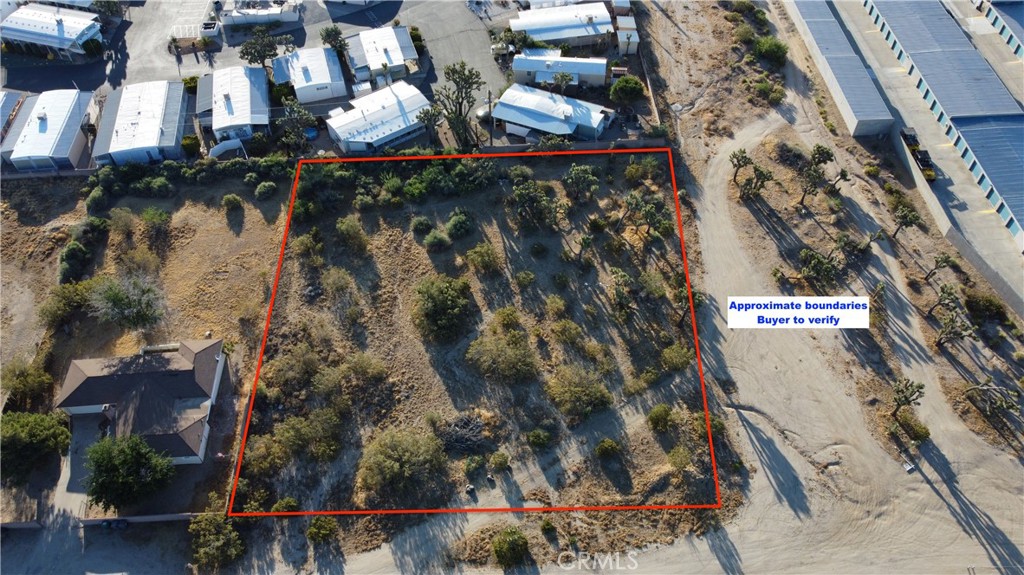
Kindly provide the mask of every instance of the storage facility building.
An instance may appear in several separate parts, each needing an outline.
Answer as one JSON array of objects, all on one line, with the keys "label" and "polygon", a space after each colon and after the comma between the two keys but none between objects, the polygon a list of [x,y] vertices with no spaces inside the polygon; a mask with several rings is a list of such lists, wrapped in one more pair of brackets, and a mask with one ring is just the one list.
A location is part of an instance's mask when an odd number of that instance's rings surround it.
[{"label": "storage facility building", "polygon": [[296,93],[296,98],[301,104],[348,96],[340,61],[335,51],[329,47],[299,50],[276,58],[272,61],[275,84],[290,83]]},{"label": "storage facility building", "polygon": [[347,111],[335,110],[327,121],[329,135],[344,153],[368,153],[395,146],[425,133],[425,127],[417,118],[421,110],[430,106],[430,102],[418,89],[401,80],[375,92],[351,101],[355,109]]},{"label": "storage facility building", "polygon": [[790,14],[828,88],[848,130],[854,136],[868,136],[888,133],[892,126],[894,119],[876,84],[869,74],[860,56],[851,44],[828,2],[820,0],[799,0],[790,6]]},{"label": "storage facility building", "polygon": [[86,54],[85,45],[90,40],[103,41],[98,14],[33,3],[21,7],[4,19],[0,25],[0,35],[5,43],[13,43],[23,47],[53,54],[64,59],[71,60],[73,54]]},{"label": "storage facility building", "polygon": [[0,90],[0,144],[6,138],[9,131],[24,99],[24,95],[18,92],[14,92],[6,90]]},{"label": "storage facility building", "polygon": [[92,112],[92,92],[73,90],[54,90],[26,98],[11,126],[7,137],[0,146],[0,156],[5,164],[19,171],[42,171],[71,170],[77,167],[87,144],[86,126],[90,120]]},{"label": "storage facility building", "polygon": [[525,54],[518,54],[513,58],[512,67],[515,82],[522,84],[542,84],[555,85],[554,78],[556,73],[564,72],[572,75],[572,80],[569,85],[576,86],[605,86],[607,82],[608,67],[606,58],[576,58],[556,56],[533,56]]},{"label": "storage facility building", "polygon": [[553,44],[567,43],[571,46],[587,46],[609,39],[614,30],[611,16],[606,5],[600,2],[579,4],[519,12],[517,19],[510,20],[509,25],[514,32],[526,32],[532,39]]},{"label": "storage facility building", "polygon": [[596,104],[513,83],[502,95],[492,112],[493,117],[504,122],[506,131],[517,136],[527,137],[531,131],[554,135],[569,136],[585,140],[596,140],[611,123],[615,115],[613,111]]},{"label": "storage facility building", "polygon": [[269,91],[266,72],[263,68],[237,66],[220,69],[200,78],[197,93],[197,103],[196,110],[202,125],[211,127],[218,140],[237,139],[249,139],[256,131],[266,131],[269,126]]},{"label": "storage facility building", "polygon": [[398,79],[418,70],[418,57],[408,28],[403,26],[386,26],[361,32],[357,35],[348,39],[349,48],[346,52],[350,66],[356,81],[368,81],[384,74],[385,69],[392,79]]},{"label": "storage facility building", "polygon": [[1015,237],[1020,248],[1024,249],[1024,161],[1024,138],[1020,129],[1024,124],[1024,111],[985,59],[980,54],[939,0],[911,2],[887,0],[863,0],[864,6],[897,59],[906,69],[933,115],[957,150],[981,191],[999,215],[1008,231]]},{"label": "storage facility building", "polygon": [[93,157],[98,165],[123,165],[127,163],[145,164],[159,161],[180,159],[182,155],[180,144],[185,131],[186,99],[183,82],[177,81],[153,81],[125,86],[110,93],[105,102],[93,147]]}]

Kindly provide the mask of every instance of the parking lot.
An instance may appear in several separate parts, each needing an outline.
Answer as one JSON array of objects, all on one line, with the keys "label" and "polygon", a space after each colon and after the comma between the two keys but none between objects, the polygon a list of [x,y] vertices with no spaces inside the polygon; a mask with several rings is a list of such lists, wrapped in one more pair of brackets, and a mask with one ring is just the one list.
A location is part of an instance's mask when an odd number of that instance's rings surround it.
[{"label": "parking lot", "polygon": [[199,36],[199,26],[204,21],[211,10],[211,4],[210,0],[180,0],[176,3],[177,7],[176,14],[171,24],[168,34],[177,38],[194,38]]}]

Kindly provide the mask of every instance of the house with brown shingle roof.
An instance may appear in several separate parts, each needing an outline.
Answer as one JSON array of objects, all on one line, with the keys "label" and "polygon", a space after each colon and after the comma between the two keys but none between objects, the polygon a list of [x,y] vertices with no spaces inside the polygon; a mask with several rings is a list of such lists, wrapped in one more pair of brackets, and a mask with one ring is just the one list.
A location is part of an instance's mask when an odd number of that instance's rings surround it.
[{"label": "house with brown shingle roof", "polygon": [[219,388],[224,367],[223,340],[185,340],[177,344],[144,348],[136,356],[77,360],[71,363],[55,405],[72,416],[103,413],[110,421],[110,430],[116,437],[139,435],[155,450],[169,456],[174,464],[197,464],[203,462],[210,430],[209,419]]}]

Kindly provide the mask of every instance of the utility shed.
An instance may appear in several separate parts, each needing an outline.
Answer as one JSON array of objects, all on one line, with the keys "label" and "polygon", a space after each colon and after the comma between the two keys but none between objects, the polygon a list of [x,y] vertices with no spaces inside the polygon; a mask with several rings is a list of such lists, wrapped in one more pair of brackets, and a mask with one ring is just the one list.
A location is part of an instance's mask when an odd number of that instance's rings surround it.
[{"label": "utility shed", "polygon": [[348,39],[349,47],[346,52],[351,69],[357,81],[367,81],[387,73],[393,79],[401,78],[418,70],[418,57],[408,28],[403,26],[388,26],[364,31]]},{"label": "utility shed", "polygon": [[269,126],[269,91],[266,72],[263,68],[237,66],[220,69],[200,78],[198,87],[196,112],[202,125],[211,127],[218,140],[239,139],[248,139],[257,131],[266,131]]},{"label": "utility shed", "polygon": [[93,157],[99,165],[123,165],[127,163],[137,163],[144,164],[182,157],[180,143],[185,130],[186,100],[183,82],[154,81],[125,86],[114,91],[107,97],[93,146]]},{"label": "utility shed", "polygon": [[93,39],[103,42],[97,14],[82,11],[32,3],[19,8],[0,23],[0,35],[5,43],[15,43],[25,47],[36,47],[69,60],[72,54],[85,54],[84,43]]},{"label": "utility shed", "polygon": [[587,140],[596,140],[604,131],[614,118],[614,112],[597,104],[559,95],[513,83],[502,95],[492,112],[493,117],[504,122],[506,131],[512,134],[525,137],[532,131],[555,135],[570,136]]},{"label": "utility shed", "polygon": [[295,90],[297,99],[301,104],[348,96],[340,62],[336,52],[329,48],[316,48],[300,50],[275,58],[272,62],[275,84],[290,84]]},{"label": "utility shed", "polygon": [[85,126],[90,120],[92,93],[75,90],[54,90],[26,98],[9,131],[8,136],[0,147],[0,156],[5,164],[19,171],[47,171],[75,169],[87,144]]},{"label": "utility shed", "polygon": [[828,2],[820,0],[799,0],[788,6],[791,16],[826,84],[849,132],[855,137],[888,133],[893,123],[894,119],[875,82],[869,75],[866,67],[861,58],[850,42]]},{"label": "utility shed", "polygon": [[578,86],[605,86],[607,82],[608,67],[606,58],[576,58],[556,56],[532,56],[524,54],[518,54],[513,58],[512,67],[515,82],[523,84],[542,84],[555,85],[554,77],[556,73],[564,72],[573,77],[569,85]]},{"label": "utility shed", "polygon": [[595,44],[608,39],[614,31],[611,15],[605,3],[586,3],[519,12],[517,19],[510,20],[509,25],[514,32],[526,32],[535,40],[556,44],[566,43],[572,46],[583,46]]},{"label": "utility shed", "polygon": [[418,89],[401,80],[377,91],[351,101],[355,109],[347,111],[337,110],[331,112],[327,124],[331,139],[346,153],[366,153],[391,148],[425,133],[425,126],[416,118],[422,109],[430,107],[430,103]]}]

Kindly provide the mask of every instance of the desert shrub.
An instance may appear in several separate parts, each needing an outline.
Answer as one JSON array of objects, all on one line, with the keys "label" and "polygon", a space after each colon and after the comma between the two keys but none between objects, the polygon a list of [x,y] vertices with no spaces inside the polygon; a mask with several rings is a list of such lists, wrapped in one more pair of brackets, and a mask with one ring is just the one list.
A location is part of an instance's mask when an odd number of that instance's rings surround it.
[{"label": "desert shrub", "polygon": [[410,229],[417,234],[425,234],[431,231],[434,227],[434,225],[430,218],[420,215],[422,216],[417,216],[412,219]]},{"label": "desert shrub", "polygon": [[676,343],[662,350],[661,355],[661,361],[666,370],[673,371],[682,371],[688,368],[696,358],[695,352],[691,349],[683,346],[682,344]]},{"label": "desert shrub", "polygon": [[255,196],[257,200],[264,200],[269,198],[276,194],[278,187],[276,183],[271,181],[266,181],[259,183],[255,190]]},{"label": "desert shrub", "polygon": [[142,197],[161,198],[167,198],[173,196],[175,191],[173,186],[166,177],[159,176],[149,176],[133,183],[128,187],[131,194]]},{"label": "desert shrub", "polygon": [[486,462],[485,458],[480,455],[472,455],[467,457],[464,463],[464,472],[467,477],[471,477],[485,468]]},{"label": "desert shrub", "polygon": [[414,312],[414,321],[425,337],[441,341],[453,339],[458,334],[468,315],[470,289],[468,281],[443,275],[423,279],[416,287],[416,298]]},{"label": "desert shrub", "polygon": [[338,219],[336,225],[336,230],[341,244],[355,254],[365,254],[367,250],[369,243],[367,236],[364,232],[357,216],[350,215],[343,218]]},{"label": "desert shrub", "polygon": [[342,422],[336,410],[325,408],[318,408],[302,416],[290,416],[274,427],[274,436],[276,441],[280,441],[282,445],[292,453],[298,455],[307,454],[317,461],[329,461],[335,457],[341,448],[339,439],[342,427]]},{"label": "desert shrub", "polygon": [[628,395],[633,395],[641,393],[645,391],[659,379],[660,375],[656,369],[649,367],[626,382],[624,386],[624,392]]},{"label": "desert shrub", "polygon": [[300,508],[298,501],[292,497],[285,497],[275,502],[271,508],[271,512],[289,512],[298,511]]},{"label": "desert shrub", "polygon": [[505,568],[513,567],[524,562],[529,554],[529,547],[528,540],[518,527],[510,526],[498,533],[492,540],[492,550],[498,564]]},{"label": "desert shrub", "polygon": [[552,188],[548,185],[542,185],[530,179],[520,184],[513,186],[513,194],[507,199],[516,218],[524,228],[538,228],[551,227],[557,224],[559,217],[559,208],[552,196]]},{"label": "desert shrub", "polygon": [[306,532],[307,539],[314,544],[322,544],[331,541],[336,535],[338,531],[338,525],[337,520],[333,517],[319,515],[312,518]]},{"label": "desert shrub", "polygon": [[510,465],[510,458],[506,453],[499,451],[492,454],[489,461],[492,469],[497,472],[502,472],[508,469]]},{"label": "desert shrub", "polygon": [[539,372],[539,364],[535,353],[529,345],[527,334],[518,327],[505,328],[493,323],[484,333],[470,344],[466,354],[467,361],[487,378],[506,383],[514,383],[532,380]]},{"label": "desert shrub", "polygon": [[74,313],[85,307],[93,290],[98,284],[98,278],[92,278],[81,282],[62,284],[55,287],[44,302],[40,305],[38,313],[40,320],[44,326],[52,329],[58,327]]},{"label": "desert shrub", "polygon": [[225,518],[223,513],[203,513],[193,517],[189,525],[188,530],[192,537],[192,550],[194,562],[201,568],[215,570],[219,567],[227,565],[241,557],[245,551],[245,546],[241,537],[235,529],[230,519]]},{"label": "desert shrub", "polygon": [[529,271],[522,271],[515,274],[514,278],[516,283],[520,288],[524,289],[529,287],[535,282],[536,276],[533,272]]},{"label": "desert shrub", "polygon": [[491,273],[497,271],[500,267],[500,260],[496,251],[490,242],[484,241],[478,244],[466,252],[465,258],[473,268],[482,273]]},{"label": "desert shrub", "polygon": [[109,214],[110,221],[109,226],[110,231],[124,237],[130,237],[134,229],[135,217],[129,208],[112,208]]},{"label": "desert shrub", "polygon": [[621,447],[617,442],[609,438],[604,438],[595,446],[595,454],[599,457],[605,459],[613,457],[617,455],[621,452]]},{"label": "desert shrub", "polygon": [[408,430],[388,429],[371,440],[367,445],[360,460],[357,473],[357,482],[360,488],[381,496],[402,498],[419,494],[418,490],[424,485],[443,478],[446,472],[447,462],[440,440],[433,435]]},{"label": "desert shrub", "polygon": [[553,338],[560,343],[576,347],[581,344],[584,336],[582,328],[570,319],[563,319],[553,323],[551,327]]},{"label": "desert shrub", "polygon": [[614,102],[620,104],[627,105],[644,97],[646,92],[643,82],[637,77],[632,75],[626,75],[617,79],[609,90],[609,98]]},{"label": "desert shrub", "polygon": [[196,94],[198,85],[199,77],[194,75],[192,76],[183,77],[182,81],[185,91],[189,94]]},{"label": "desert shrub", "polygon": [[434,252],[438,252],[446,250],[451,247],[451,240],[446,233],[438,229],[432,229],[426,236],[423,242],[428,251]]},{"label": "desert shrub", "polygon": [[682,445],[677,445],[667,454],[669,463],[677,470],[681,472],[688,468],[691,462],[691,454],[688,448]]},{"label": "desert shrub", "polygon": [[545,298],[545,312],[547,317],[552,318],[557,318],[561,317],[565,314],[567,306],[565,299],[560,296],[552,294]]},{"label": "desert shrub", "polygon": [[230,211],[242,208],[242,199],[238,195],[234,194],[228,194],[223,197],[221,202],[222,206],[225,210]]},{"label": "desert shrub", "polygon": [[160,265],[160,261],[159,257],[144,245],[140,245],[125,252],[121,258],[119,263],[122,270],[129,275],[135,274],[151,275],[156,273],[159,269]]},{"label": "desert shrub", "polygon": [[514,185],[517,185],[532,179],[534,174],[532,169],[523,165],[517,165],[510,168],[507,175]]},{"label": "desert shrub", "polygon": [[473,229],[473,223],[472,219],[467,212],[461,209],[457,209],[451,213],[445,226],[445,230],[451,239],[458,239],[469,235]]},{"label": "desert shrub", "polygon": [[767,61],[776,67],[782,67],[785,63],[788,50],[788,46],[780,40],[771,36],[757,38],[754,44],[753,52],[756,57],[763,59]]},{"label": "desert shrub", "polygon": [[906,409],[898,412],[896,419],[899,424],[907,434],[910,439],[915,442],[922,443],[930,438],[930,429],[922,422],[921,422],[911,410]]},{"label": "desert shrub", "polygon": [[644,294],[655,299],[665,298],[666,292],[663,276],[658,271],[647,271],[640,274],[638,282],[641,287]]},{"label": "desert shrub", "polygon": [[709,419],[710,423],[711,433],[715,436],[721,436],[726,430],[726,426],[724,421],[719,416],[711,414]]},{"label": "desert shrub", "polygon": [[[0,469],[3,479],[19,483],[24,482],[32,471],[46,459],[54,455],[66,452],[70,444],[71,435],[61,415],[54,413],[48,414],[17,412],[7,412],[0,419]],[[11,380],[5,375],[4,380],[5,389]],[[8,370],[6,365],[4,369],[5,374]],[[11,406],[10,399],[7,407]],[[51,383],[47,377],[47,384]]]},{"label": "desert shrub", "polygon": [[980,325],[986,322],[991,321],[1004,322],[1008,320],[1008,316],[1005,303],[996,297],[977,290],[968,288],[964,290],[964,305],[973,323]]},{"label": "desert shrub", "polygon": [[669,405],[663,403],[654,406],[648,414],[647,418],[649,425],[653,431],[661,433],[668,431],[674,423],[672,410]]},{"label": "desert shrub", "polygon": [[537,258],[542,258],[546,256],[548,252],[548,248],[544,243],[537,242],[532,244],[529,250],[532,257]]},{"label": "desert shrub", "polygon": [[570,279],[566,274],[562,273],[557,273],[552,276],[552,281],[556,288],[560,290],[566,290],[570,284]]},{"label": "desert shrub", "polygon": [[541,521],[540,528],[541,532],[547,535],[551,535],[555,534],[557,530],[555,526],[549,519],[546,518]]},{"label": "desert shrub", "polygon": [[747,0],[735,0],[732,4],[731,9],[734,13],[745,14],[755,11],[755,7],[751,1]]},{"label": "desert shrub", "polygon": [[612,402],[612,397],[602,382],[598,374],[579,365],[572,364],[559,366],[548,380],[545,390],[558,409],[569,418],[571,422],[578,422],[587,417],[592,413],[610,406]]},{"label": "desert shrub", "polygon": [[90,313],[102,321],[110,322],[124,329],[133,330],[154,327],[164,316],[165,302],[163,293],[157,286],[153,280],[145,276],[137,274],[116,279],[106,276],[100,279],[89,294],[88,305]]},{"label": "desert shrub", "polygon": [[256,187],[261,181],[260,175],[255,172],[247,172],[243,178],[243,183],[249,186]]},{"label": "desert shrub", "polygon": [[546,430],[538,428],[526,433],[527,441],[531,447],[542,448],[546,447],[552,442],[552,434]]},{"label": "desert shrub", "polygon": [[363,352],[358,352],[348,356],[342,367],[343,367],[344,375],[361,384],[366,385],[383,382],[388,377],[388,371],[384,362],[377,357],[371,354]]},{"label": "desert shrub", "polygon": [[875,165],[868,164],[863,167],[864,174],[870,177],[877,177],[880,175],[881,171],[879,167]]},{"label": "desert shrub", "polygon": [[295,238],[291,243],[291,247],[300,258],[310,258],[322,254],[324,247],[323,238],[318,228],[314,226],[307,233]]},{"label": "desert shrub", "polygon": [[733,32],[733,37],[735,41],[744,44],[750,44],[755,41],[756,35],[754,29],[749,24],[743,23],[736,27]]},{"label": "desert shrub", "polygon": [[4,390],[8,395],[6,403],[7,408],[28,410],[43,403],[53,385],[53,379],[41,368],[16,357],[8,361],[0,371],[0,381]]},{"label": "desert shrub", "polygon": [[91,261],[92,255],[91,251],[79,242],[72,240],[62,250],[59,257],[59,279],[60,283],[66,283],[80,279],[84,274],[87,267]]},{"label": "desert shrub", "polygon": [[497,326],[504,330],[510,330],[520,328],[521,324],[518,312],[514,306],[506,306],[496,310],[494,313],[494,320]]},{"label": "desert shrub", "polygon": [[107,206],[107,199],[102,187],[98,186],[91,191],[85,201],[85,206],[88,213],[94,215],[101,212]]},{"label": "desert shrub", "polygon": [[201,143],[197,136],[189,134],[182,137],[181,144],[181,148],[187,157],[197,157],[201,149]]}]

